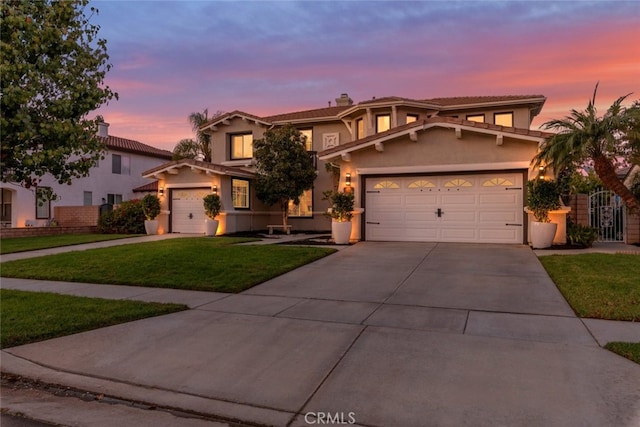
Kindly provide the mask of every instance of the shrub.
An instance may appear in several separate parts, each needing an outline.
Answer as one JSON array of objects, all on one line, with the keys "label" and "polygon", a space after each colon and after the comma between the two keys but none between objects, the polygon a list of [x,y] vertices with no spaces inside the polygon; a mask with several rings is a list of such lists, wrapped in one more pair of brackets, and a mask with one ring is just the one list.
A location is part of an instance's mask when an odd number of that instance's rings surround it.
[{"label": "shrub", "polygon": [[222,207],[221,203],[220,196],[216,194],[207,194],[203,199],[205,214],[211,219],[215,219],[219,214]]},{"label": "shrub", "polygon": [[567,239],[570,244],[582,246],[586,248],[591,247],[598,237],[598,232],[595,228],[574,223],[568,219],[567,224]]},{"label": "shrub", "polygon": [[146,194],[143,198],[141,202],[143,212],[147,220],[154,220],[160,213],[160,202],[159,198],[155,195],[151,194]]},{"label": "shrub", "polygon": [[352,192],[342,192],[329,190],[323,193],[324,195],[324,200],[329,200],[331,204],[331,210],[328,214],[334,221],[341,222],[346,222],[351,220],[352,216],[352,212],[354,209],[354,196]]},{"label": "shrub", "polygon": [[528,181],[527,207],[532,211],[536,221],[546,223],[551,222],[548,215],[549,211],[555,210],[560,207],[560,192],[557,183],[554,181],[539,179]]},{"label": "shrub", "polygon": [[98,232],[108,234],[145,234],[144,224],[145,216],[142,206],[142,202],[138,199],[133,200],[122,202],[117,209],[102,214],[99,219],[98,224]]}]

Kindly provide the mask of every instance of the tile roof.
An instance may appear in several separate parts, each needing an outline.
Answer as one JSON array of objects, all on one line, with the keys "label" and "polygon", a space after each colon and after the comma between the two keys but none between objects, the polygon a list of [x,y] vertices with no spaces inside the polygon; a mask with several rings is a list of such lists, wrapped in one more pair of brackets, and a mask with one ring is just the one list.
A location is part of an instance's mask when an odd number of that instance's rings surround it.
[{"label": "tile roof", "polygon": [[159,182],[157,180],[150,183],[137,187],[132,190],[134,192],[157,192],[158,190],[158,184]]},{"label": "tile roof", "polygon": [[291,121],[321,119],[333,119],[338,120],[343,112],[347,113],[372,104],[399,103],[404,102],[418,104],[424,104],[424,108],[451,108],[482,104],[513,102],[530,100],[539,103],[543,102],[547,99],[542,95],[507,95],[503,96],[477,96],[455,97],[447,97],[424,99],[415,99],[393,96],[377,98],[366,100],[354,105],[326,107],[322,108],[285,113],[261,117],[257,116],[237,110],[222,115],[210,120],[200,127],[203,129],[221,122],[226,119],[236,116],[242,116],[269,124],[281,124]]},{"label": "tile roof", "polygon": [[108,137],[98,136],[106,145],[110,149],[149,156],[168,160],[172,158],[172,152],[165,150],[159,149],[137,141],[118,137],[109,135]]},{"label": "tile roof", "polygon": [[458,106],[471,104],[490,103],[510,101],[516,101],[530,99],[544,99],[544,95],[509,95],[505,96],[477,96],[455,97],[447,97],[424,99],[420,101],[435,104],[442,106]]},{"label": "tile roof", "polygon": [[263,117],[264,120],[274,123],[277,122],[282,122],[292,120],[323,118],[337,118],[337,115],[341,112],[352,107],[353,106],[335,106],[333,107],[328,107],[317,109],[300,111]]},{"label": "tile roof", "polygon": [[426,119],[399,126],[383,132],[333,147],[318,153],[319,158],[335,153],[343,151],[352,151],[361,146],[367,146],[374,141],[396,134],[400,134],[413,128],[419,129],[425,126],[433,127],[439,125],[446,125],[450,127],[457,125],[474,128],[490,130],[507,134],[511,134],[516,138],[519,136],[525,136],[537,138],[548,138],[554,134],[535,130],[507,127],[486,123],[482,123],[447,117],[436,116],[431,118]]},{"label": "tile roof", "polygon": [[227,166],[191,159],[182,159],[178,160],[175,160],[165,163],[142,173],[143,177],[150,177],[157,173],[161,173],[167,170],[179,168],[185,166],[190,166],[200,170],[211,171],[211,172],[223,175],[236,175],[245,177],[251,177],[255,175],[254,173],[241,168]]}]

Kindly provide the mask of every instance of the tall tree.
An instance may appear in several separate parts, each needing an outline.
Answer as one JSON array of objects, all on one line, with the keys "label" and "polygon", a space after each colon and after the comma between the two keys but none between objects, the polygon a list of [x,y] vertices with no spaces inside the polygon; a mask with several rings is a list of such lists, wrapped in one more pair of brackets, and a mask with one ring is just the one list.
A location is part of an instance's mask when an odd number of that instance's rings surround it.
[{"label": "tall tree", "polygon": [[307,190],[311,189],[316,176],[316,171],[312,157],[306,150],[304,136],[290,124],[286,126],[270,129],[265,132],[263,138],[253,142],[253,151],[256,162],[257,177],[256,182],[256,195],[263,202],[268,205],[278,204],[281,209],[283,226],[287,226],[289,201],[291,200],[297,205],[300,201],[300,196]]},{"label": "tall tree", "polygon": [[189,159],[195,159],[200,160],[202,157],[201,146],[194,140],[189,138],[180,140],[173,149],[173,153],[172,160]]},{"label": "tall tree", "polygon": [[1,2],[0,62],[1,88],[0,126],[2,130],[0,163],[3,182],[14,182],[28,188],[39,183],[43,175],[50,173],[60,183],[70,183],[73,178],[86,176],[102,154],[104,147],[96,135],[98,119],[89,120],[86,115],[119,95],[104,84],[104,77],[109,69],[106,40],[98,38],[99,27],[89,23],[91,15],[98,12],[94,7],[89,7],[90,17],[85,16],[88,0],[53,1],[49,0],[5,0]]},{"label": "tall tree", "polygon": [[617,176],[616,168],[622,164],[627,164],[633,161],[634,146],[637,151],[640,129],[638,101],[626,109],[622,104],[630,94],[618,98],[602,116],[598,116],[595,103],[598,86],[597,83],[593,95],[584,111],[572,110],[570,115],[562,119],[550,120],[543,125],[546,129],[558,132],[542,144],[539,152],[534,159],[535,166],[550,165],[557,173],[567,168],[591,162],[595,172],[605,186],[620,196],[629,208],[640,209],[640,202]]},{"label": "tall tree", "polygon": [[211,162],[212,156],[211,135],[205,133],[200,130],[201,126],[208,122],[210,120],[223,114],[223,111],[217,111],[210,119],[208,116],[208,109],[204,109],[203,113],[197,112],[191,113],[188,118],[196,137],[196,142],[198,143],[200,152],[204,158],[202,159],[207,162]]}]

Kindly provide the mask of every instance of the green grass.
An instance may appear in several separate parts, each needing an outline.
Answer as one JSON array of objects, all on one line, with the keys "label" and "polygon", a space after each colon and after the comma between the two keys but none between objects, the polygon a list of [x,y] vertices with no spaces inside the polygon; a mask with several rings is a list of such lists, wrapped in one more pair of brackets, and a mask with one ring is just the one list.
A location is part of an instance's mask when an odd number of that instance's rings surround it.
[{"label": "green grass", "polygon": [[215,238],[198,237],[174,239],[60,254],[3,263],[0,272],[1,276],[37,279],[157,287],[224,292],[239,292],[274,277],[335,252],[329,248],[264,245],[239,246],[234,244],[256,239],[219,237]]},{"label": "green grass", "polygon": [[640,364],[640,342],[636,343],[618,342],[609,342],[603,347],[611,351],[635,362],[636,363]]},{"label": "green grass", "polygon": [[176,312],[187,309],[185,305],[152,303],[120,300],[110,300],[35,292],[30,292],[0,289],[1,306],[0,315],[0,347],[5,348],[76,333],[149,317]]},{"label": "green grass", "polygon": [[5,254],[43,249],[88,243],[126,238],[140,236],[138,235],[108,234],[66,234],[64,235],[27,237],[17,238],[6,238],[0,239],[0,254]]},{"label": "green grass", "polygon": [[640,321],[640,256],[628,254],[605,254],[593,253],[578,255],[557,255],[540,257],[540,261],[578,316],[582,317],[615,320]]}]

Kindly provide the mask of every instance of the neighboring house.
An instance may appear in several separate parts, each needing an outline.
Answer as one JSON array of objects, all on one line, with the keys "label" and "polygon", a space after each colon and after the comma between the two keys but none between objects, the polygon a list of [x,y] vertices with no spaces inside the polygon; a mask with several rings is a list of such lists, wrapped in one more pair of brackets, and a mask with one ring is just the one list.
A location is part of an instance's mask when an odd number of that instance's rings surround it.
[{"label": "neighboring house", "polygon": [[[74,179],[71,185],[59,185],[51,175],[45,175],[37,188],[26,189],[20,186],[9,183],[1,183],[2,226],[9,227],[40,226],[46,225],[54,215],[54,206],[79,206],[100,205],[104,203],[116,204],[137,197],[132,189],[152,182],[153,181],[142,177],[142,172],[170,160],[173,154],[169,151],[163,150],[132,140],[108,135],[108,123],[101,123],[97,134],[104,140],[107,148],[104,159],[100,160],[87,177]],[[37,201],[36,194],[43,188],[51,188],[57,195],[57,199],[40,205]]]},{"label": "neighboring house", "polygon": [[531,160],[540,144],[549,134],[529,129],[532,120],[541,110],[546,98],[540,95],[439,98],[421,100],[393,97],[374,99],[355,104],[345,93],[336,100],[336,106],[263,117],[239,111],[227,113],[208,122],[200,128],[212,136],[212,163],[189,160],[173,161],[145,171],[144,177],[158,179],[163,212],[159,219],[165,232],[202,233],[204,229],[203,196],[211,192],[220,194],[223,205],[219,233],[266,229],[267,224],[280,224],[279,208],[265,206],[257,200],[253,186],[254,171],[253,140],[262,138],[264,131],[273,126],[292,124],[307,136],[307,149],[317,160],[318,175],[313,189],[302,196],[300,206],[290,205],[290,222],[295,230],[330,230],[330,223],[324,214],[329,206],[323,199],[323,191],[333,188],[332,176],[324,169],[327,162],[341,166],[339,188],[354,191],[357,209],[351,239],[412,241],[525,243],[527,219],[524,212],[526,181],[536,176],[539,171],[531,169]]}]

